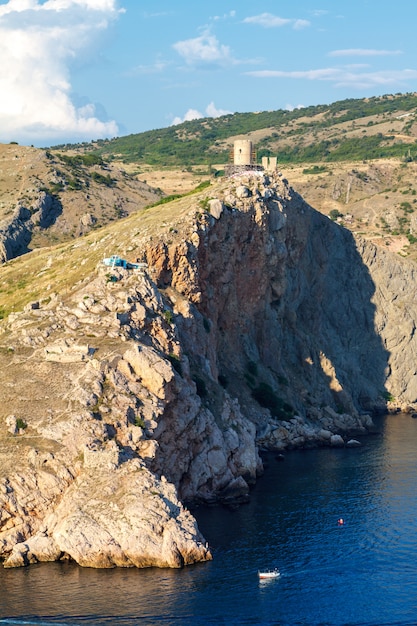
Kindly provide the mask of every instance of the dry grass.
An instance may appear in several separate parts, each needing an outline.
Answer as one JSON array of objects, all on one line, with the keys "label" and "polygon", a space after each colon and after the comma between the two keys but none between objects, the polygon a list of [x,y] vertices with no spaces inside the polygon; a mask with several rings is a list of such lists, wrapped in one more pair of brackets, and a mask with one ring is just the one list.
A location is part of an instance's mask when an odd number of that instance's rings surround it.
[{"label": "dry grass", "polygon": [[195,194],[175,201],[139,211],[124,219],[95,231],[72,242],[39,249],[12,260],[0,268],[0,313],[3,318],[11,312],[20,310],[31,301],[47,301],[54,293],[63,296],[69,294],[75,285],[92,274],[103,258],[116,253],[130,261],[140,257],[145,245],[155,239],[173,239],[176,230],[183,229],[185,221],[191,223],[196,212],[201,194]]},{"label": "dry grass", "polygon": [[[309,174],[304,171],[312,166],[303,165],[291,166],[283,166],[282,172],[296,191],[315,209],[326,215],[335,209],[345,216],[340,221],[346,228],[387,249],[413,259],[417,259],[417,244],[410,245],[406,235],[409,229],[414,235],[417,231],[417,163],[404,163],[398,159],[383,159],[366,162],[351,162],[332,164],[324,164],[325,171],[318,174]],[[406,202],[411,206],[406,213],[402,207]],[[402,233],[400,220],[405,219]]]}]

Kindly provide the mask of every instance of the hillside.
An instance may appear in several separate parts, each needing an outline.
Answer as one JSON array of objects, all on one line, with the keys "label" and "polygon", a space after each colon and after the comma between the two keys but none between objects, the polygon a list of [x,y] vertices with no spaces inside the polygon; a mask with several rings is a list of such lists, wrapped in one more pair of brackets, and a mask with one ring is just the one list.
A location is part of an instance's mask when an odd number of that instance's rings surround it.
[{"label": "hillside", "polygon": [[276,155],[280,163],[310,163],[370,159],[385,157],[407,157],[409,148],[413,159],[417,154],[417,127],[416,122],[417,94],[398,94],[359,100],[350,99],[327,105],[321,105],[288,111],[282,110],[251,113],[237,113],[215,118],[198,119],[166,128],[133,135],[76,146],[60,146],[92,151],[104,157],[142,165],[161,166],[173,168],[204,165],[208,168],[227,162],[234,139],[244,136],[253,140],[257,147],[259,159],[267,155]]},{"label": "hillside", "polygon": [[3,261],[38,247],[75,239],[82,235],[128,215],[140,208],[160,199],[161,193],[128,174],[123,168],[106,163],[99,157],[92,155],[74,155],[20,146],[15,144],[0,144],[0,240],[1,256]]},{"label": "hillside", "polygon": [[[250,487],[264,471],[260,451],[282,451],[320,446],[359,446],[363,435],[373,431],[373,413],[402,410],[417,415],[417,340],[416,271],[414,251],[415,160],[412,153],[388,158],[280,163],[281,171],[224,177],[199,165],[128,163],[82,146],[38,150],[11,145],[1,147],[0,351],[2,358],[0,393],[0,557],[7,568],[45,561],[73,560],[86,567],[179,567],[213,558],[189,508],[199,503],[234,505],[250,499]],[[394,96],[372,102],[373,108],[394,107],[400,125],[414,120],[414,96]],[[311,118],[324,134],[331,123],[325,110],[294,112],[293,121],[312,138]],[[131,262],[130,269],[102,263],[112,254]],[[265,126],[253,129],[259,143],[270,137]],[[338,124],[347,124],[346,103],[339,109]],[[413,142],[413,124],[398,129]],[[373,110],[379,125],[388,112]],[[385,146],[404,151],[404,142]],[[357,100],[350,109],[359,113]]]},{"label": "hillside", "polygon": [[362,100],[351,100],[293,111],[278,111],[230,115],[215,119],[194,120],[177,126],[112,140],[41,150],[11,144],[0,146],[0,258],[4,261],[35,248],[71,240],[160,200],[163,195],[176,196],[188,193],[206,181],[214,182],[221,176],[234,140],[238,138],[250,138],[256,147],[259,160],[264,155],[277,155],[280,169],[293,187],[314,208],[375,243],[409,258],[417,259],[416,186],[417,95],[413,94],[397,95]]},{"label": "hillside", "polygon": [[235,139],[250,138],[256,147],[258,159],[267,155],[277,156],[280,168],[295,189],[317,210],[336,219],[347,228],[401,255],[417,258],[415,207],[416,202],[415,167],[417,160],[417,94],[397,94],[358,100],[351,99],[329,104],[291,111],[273,111],[230,115],[215,119],[194,120],[177,126],[75,147],[78,151],[96,154],[113,163],[119,163],[135,177],[168,194],[184,193],[216,174],[221,174]]}]

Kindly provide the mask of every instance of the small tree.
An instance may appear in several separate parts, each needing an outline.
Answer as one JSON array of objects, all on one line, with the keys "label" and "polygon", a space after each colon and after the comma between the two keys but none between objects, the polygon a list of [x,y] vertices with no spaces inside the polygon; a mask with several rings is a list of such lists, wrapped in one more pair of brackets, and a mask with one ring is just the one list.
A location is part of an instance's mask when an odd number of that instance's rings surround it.
[{"label": "small tree", "polygon": [[337,209],[332,209],[329,214],[330,219],[331,219],[334,221],[338,219],[343,217],[343,214]]}]

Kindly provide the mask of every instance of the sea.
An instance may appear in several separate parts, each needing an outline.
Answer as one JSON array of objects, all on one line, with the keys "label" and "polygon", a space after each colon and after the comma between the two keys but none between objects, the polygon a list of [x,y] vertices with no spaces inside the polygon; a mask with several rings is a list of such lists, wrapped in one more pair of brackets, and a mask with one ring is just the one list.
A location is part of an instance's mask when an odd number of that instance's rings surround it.
[{"label": "sea", "polygon": [[[341,626],[394,626],[417,625],[417,420],[408,415],[397,414],[380,418],[375,434],[361,437],[361,447],[287,452],[283,460],[271,453],[264,455],[265,472],[251,491],[250,502],[235,509],[220,507],[200,507],[193,511],[213,553],[213,561],[178,570],[152,569],[126,569],[98,570],[82,568],[72,563],[41,564],[19,569],[0,569],[0,624],[154,626],[208,625]],[[277,567],[281,573],[277,579],[260,581],[257,571]]]}]

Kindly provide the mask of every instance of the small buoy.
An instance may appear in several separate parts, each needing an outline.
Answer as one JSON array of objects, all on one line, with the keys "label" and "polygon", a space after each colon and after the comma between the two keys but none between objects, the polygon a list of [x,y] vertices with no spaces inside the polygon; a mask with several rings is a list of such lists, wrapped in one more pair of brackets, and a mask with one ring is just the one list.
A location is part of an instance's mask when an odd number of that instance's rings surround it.
[{"label": "small buoy", "polygon": [[338,521],[338,525],[344,525],[344,521],[343,518],[339,518]]}]

